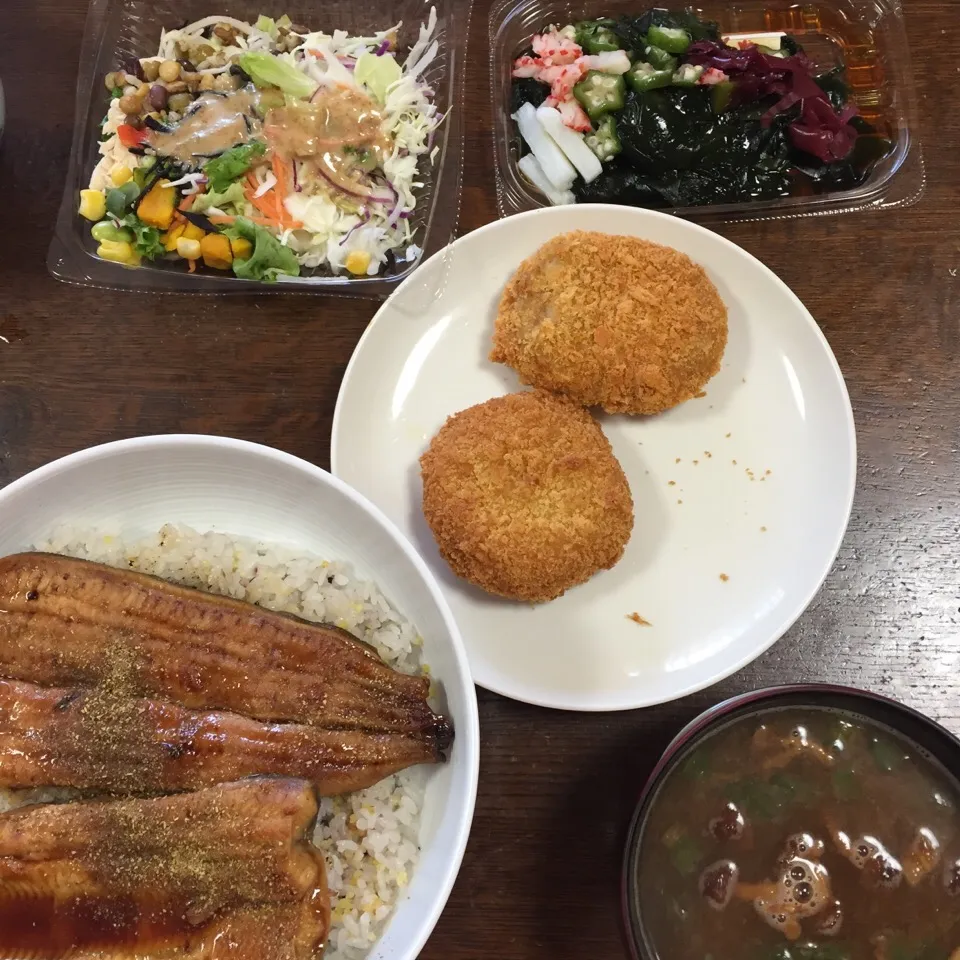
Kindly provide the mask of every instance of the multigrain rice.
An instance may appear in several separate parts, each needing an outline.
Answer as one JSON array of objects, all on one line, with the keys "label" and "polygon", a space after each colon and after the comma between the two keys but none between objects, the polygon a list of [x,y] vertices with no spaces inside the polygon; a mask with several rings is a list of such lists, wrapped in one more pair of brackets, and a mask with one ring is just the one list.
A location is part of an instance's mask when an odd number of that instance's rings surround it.
[{"label": "multigrain rice", "polygon": [[[374,647],[389,665],[405,673],[420,673],[421,637],[371,582],[358,580],[348,562],[322,559],[291,548],[215,532],[200,533],[184,525],[168,524],[155,534],[135,541],[107,531],[64,527],[35,548],[149,573],[169,581],[244,600],[310,620],[335,624]],[[360,960],[376,941],[413,874],[419,855],[419,824],[424,786],[422,768],[413,768],[391,776],[367,789],[340,797],[322,798],[313,840],[325,855],[333,908],[328,960]],[[28,803],[70,798],[71,791],[33,790],[0,793],[0,810]]]}]

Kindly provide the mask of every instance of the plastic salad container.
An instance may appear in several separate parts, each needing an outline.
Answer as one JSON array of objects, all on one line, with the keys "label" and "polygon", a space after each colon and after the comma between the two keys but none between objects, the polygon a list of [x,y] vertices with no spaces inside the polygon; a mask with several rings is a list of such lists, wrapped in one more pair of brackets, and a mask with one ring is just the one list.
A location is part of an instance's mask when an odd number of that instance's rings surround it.
[{"label": "plastic salad container", "polygon": [[[919,199],[924,186],[924,168],[917,132],[915,97],[902,12],[898,0],[814,0],[807,4],[778,0],[741,0],[735,4],[710,2],[686,9],[703,19],[717,22],[722,35],[735,44],[738,39],[766,33],[793,35],[820,70],[844,66],[851,100],[859,107],[859,114],[892,143],[892,150],[872,168],[865,182],[852,189],[732,203],[663,208],[670,212],[702,221],[778,219],[909,205]],[[514,60],[529,49],[531,38],[552,23],[560,27],[583,20],[640,16],[653,7],[684,10],[684,4],[650,0],[496,0],[490,14],[489,27],[493,128],[499,209],[502,217],[549,204],[547,200],[519,170],[522,142],[510,112],[511,77]]]},{"label": "plastic salad container", "polygon": [[[63,198],[47,260],[51,275],[63,281],[106,288],[207,293],[308,291],[383,298],[426,257],[454,240],[459,211],[463,129],[463,68],[472,0],[385,0],[373,6],[334,0],[319,5],[308,0],[132,0],[91,0],[80,62],[73,139]],[[97,258],[90,222],[78,216],[78,191],[87,187],[97,162],[101,125],[112,99],[103,79],[129,58],[156,57],[162,29],[172,30],[206,17],[223,16],[255,24],[260,15],[278,19],[285,13],[293,23],[328,34],[340,29],[351,36],[369,36],[402,23],[396,42],[397,59],[402,62],[434,8],[437,19],[433,35],[440,48],[422,76],[433,91],[433,102],[443,117],[432,142],[433,163],[428,154],[420,158],[416,207],[407,217],[413,234],[412,243],[396,258],[389,258],[376,276],[339,275],[305,268],[299,277],[286,276],[271,284],[238,278],[229,272],[200,269],[190,274],[184,261],[144,260],[135,268]]]}]

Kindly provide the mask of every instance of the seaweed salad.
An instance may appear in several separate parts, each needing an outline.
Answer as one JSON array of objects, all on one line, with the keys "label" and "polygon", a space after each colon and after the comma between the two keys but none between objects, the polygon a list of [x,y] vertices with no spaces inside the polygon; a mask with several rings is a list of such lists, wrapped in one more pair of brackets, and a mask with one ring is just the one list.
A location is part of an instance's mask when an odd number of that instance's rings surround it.
[{"label": "seaweed salad", "polygon": [[675,207],[742,202],[853,189],[865,182],[876,163],[891,151],[893,145],[864,120],[849,95],[842,66],[821,71],[792,35],[775,33],[726,40],[716,25],[689,12],[652,9],[640,16],[590,20],[544,30],[514,62],[510,108],[522,140],[519,171],[553,203],[607,202],[646,207]]}]

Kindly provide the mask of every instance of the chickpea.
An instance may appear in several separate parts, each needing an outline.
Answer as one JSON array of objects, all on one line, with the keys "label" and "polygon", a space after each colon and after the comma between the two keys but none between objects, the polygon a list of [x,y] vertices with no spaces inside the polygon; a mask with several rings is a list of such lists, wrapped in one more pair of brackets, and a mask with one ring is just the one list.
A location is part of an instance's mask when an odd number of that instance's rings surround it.
[{"label": "chickpea", "polygon": [[116,72],[109,72],[104,79],[105,88],[112,91],[115,87],[123,85],[117,81],[117,76]]},{"label": "chickpea", "polygon": [[142,101],[134,95],[127,94],[120,98],[119,103],[120,108],[126,115],[135,115],[139,114],[142,105]]},{"label": "chickpea", "polygon": [[142,64],[145,81],[152,83],[156,81],[159,77],[159,73],[160,63],[156,61],[147,61]]},{"label": "chickpea", "polygon": [[166,60],[160,64],[158,71],[159,80],[160,79],[169,84],[178,80],[181,72],[181,67],[176,61]]},{"label": "chickpea", "polygon": [[213,90],[215,87],[214,81],[215,79],[213,74],[203,74],[200,79],[199,86],[199,91],[206,91]]}]

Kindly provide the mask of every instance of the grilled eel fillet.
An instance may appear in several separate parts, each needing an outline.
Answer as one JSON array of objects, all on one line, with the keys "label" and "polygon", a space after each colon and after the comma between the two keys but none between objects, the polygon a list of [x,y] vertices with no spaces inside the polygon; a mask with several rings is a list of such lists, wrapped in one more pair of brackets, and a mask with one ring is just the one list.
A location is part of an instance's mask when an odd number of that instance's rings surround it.
[{"label": "grilled eel fillet", "polygon": [[129,795],[195,789],[260,773],[311,779],[321,796],[361,790],[410,765],[437,762],[441,757],[435,741],[425,737],[349,730],[333,731],[297,724],[268,724],[229,713],[192,711],[168,702],[149,699],[117,699],[108,691],[37,687],[27,682],[0,680],[0,787],[19,788],[50,786],[92,789]]},{"label": "grilled eel fillet", "polygon": [[429,679],[401,674],[388,667],[371,648],[342,630],[267,611],[250,604],[181,587],[153,577],[54,554],[26,553],[0,558],[0,675],[47,686],[93,686],[123,681],[131,694],[172,699],[191,709],[223,709],[265,720],[311,724],[331,730],[352,729],[416,735],[430,739],[442,750],[451,742],[452,730],[446,719],[433,713],[427,702]]},{"label": "grilled eel fillet", "polygon": [[314,791],[307,781],[275,778],[254,778],[193,793],[144,800],[92,801],[27,807],[0,815],[0,959],[54,960],[63,957],[213,957],[215,939],[226,932],[248,938],[242,952],[228,954],[264,960],[307,960],[320,956],[329,930],[330,908],[323,857],[304,838],[318,810]]}]

